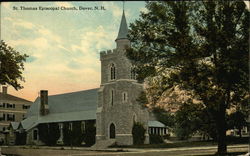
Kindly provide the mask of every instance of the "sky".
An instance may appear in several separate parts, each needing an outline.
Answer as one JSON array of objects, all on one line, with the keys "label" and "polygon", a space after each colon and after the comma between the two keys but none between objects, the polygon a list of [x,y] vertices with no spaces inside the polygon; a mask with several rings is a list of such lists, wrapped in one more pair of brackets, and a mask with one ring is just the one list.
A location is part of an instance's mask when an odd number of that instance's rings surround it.
[{"label": "sky", "polygon": [[[9,85],[8,89],[8,93],[28,100],[34,101],[38,96],[39,90],[48,90],[49,95],[71,92],[96,88],[100,87],[100,63],[99,56],[101,51],[115,48],[115,42],[118,32],[121,18],[123,5],[123,1],[107,2],[1,2],[1,40],[3,40],[10,46],[22,54],[30,55],[25,63],[25,69],[23,73],[25,81],[21,83],[24,88],[18,91]],[[145,6],[145,1],[133,2],[125,2],[125,13],[128,24],[139,18],[140,11],[146,11]],[[38,8],[48,7],[59,8],[59,10],[42,10]],[[93,8],[97,6],[100,10],[80,10],[79,7],[84,8]],[[71,8],[75,7],[79,10],[63,10],[60,8]],[[26,8],[37,8],[37,10],[31,10]],[[106,10],[101,10],[102,5]]]}]

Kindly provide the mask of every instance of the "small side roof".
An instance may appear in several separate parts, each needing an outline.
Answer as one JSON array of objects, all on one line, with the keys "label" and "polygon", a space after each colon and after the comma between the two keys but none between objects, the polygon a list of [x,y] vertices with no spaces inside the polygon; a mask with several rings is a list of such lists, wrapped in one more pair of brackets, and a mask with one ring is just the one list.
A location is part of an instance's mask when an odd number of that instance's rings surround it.
[{"label": "small side roof", "polygon": [[158,121],[148,121],[148,126],[150,127],[154,127],[165,128],[166,126],[162,123]]}]

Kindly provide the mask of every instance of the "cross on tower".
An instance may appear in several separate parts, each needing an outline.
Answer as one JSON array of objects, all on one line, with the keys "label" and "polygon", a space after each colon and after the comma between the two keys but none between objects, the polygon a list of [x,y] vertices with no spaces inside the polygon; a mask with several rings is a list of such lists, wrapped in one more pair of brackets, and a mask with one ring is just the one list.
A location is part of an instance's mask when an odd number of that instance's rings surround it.
[{"label": "cross on tower", "polygon": [[124,2],[123,0],[123,12],[124,10],[125,0]]}]

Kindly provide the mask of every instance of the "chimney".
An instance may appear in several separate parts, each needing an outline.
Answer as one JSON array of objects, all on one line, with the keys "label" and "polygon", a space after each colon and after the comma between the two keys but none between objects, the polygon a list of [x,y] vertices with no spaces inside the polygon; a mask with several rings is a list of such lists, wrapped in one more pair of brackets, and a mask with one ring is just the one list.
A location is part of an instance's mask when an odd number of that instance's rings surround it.
[{"label": "chimney", "polygon": [[40,93],[40,114],[43,115],[47,115],[49,113],[48,98],[48,91],[46,90],[41,90]]},{"label": "chimney", "polygon": [[7,94],[7,86],[3,86],[2,88],[2,92],[3,94]]}]

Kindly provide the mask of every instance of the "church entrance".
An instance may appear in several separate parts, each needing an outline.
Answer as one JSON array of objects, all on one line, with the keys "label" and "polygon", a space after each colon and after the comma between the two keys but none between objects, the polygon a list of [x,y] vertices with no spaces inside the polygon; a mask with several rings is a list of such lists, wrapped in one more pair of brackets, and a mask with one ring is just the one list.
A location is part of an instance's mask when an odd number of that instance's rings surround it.
[{"label": "church entrance", "polygon": [[110,126],[109,131],[110,129],[110,139],[116,138],[115,137],[115,125],[112,123]]}]

